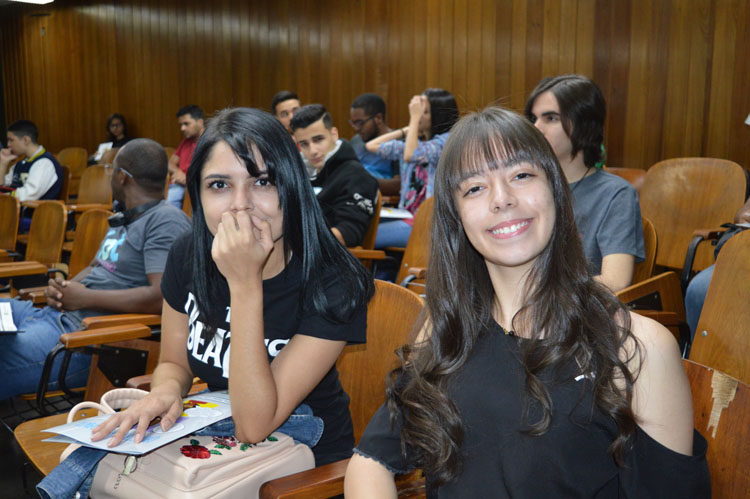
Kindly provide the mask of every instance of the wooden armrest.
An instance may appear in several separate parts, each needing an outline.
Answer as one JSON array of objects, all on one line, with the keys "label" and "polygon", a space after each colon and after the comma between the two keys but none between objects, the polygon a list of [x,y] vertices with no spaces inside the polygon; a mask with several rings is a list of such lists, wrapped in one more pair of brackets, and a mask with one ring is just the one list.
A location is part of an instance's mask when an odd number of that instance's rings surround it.
[{"label": "wooden armrest", "polygon": [[385,248],[385,251],[389,252],[400,253],[404,253],[406,248],[404,247],[398,247],[390,246]]},{"label": "wooden armrest", "polygon": [[354,256],[359,259],[372,260],[381,260],[386,259],[386,255],[384,251],[380,250],[368,250],[357,247],[352,248],[347,248],[350,252]]},{"label": "wooden armrest", "polygon": [[151,383],[153,378],[153,374],[143,374],[145,375],[136,376],[128,379],[126,383],[126,387],[131,388],[135,388],[144,390],[149,391]]},{"label": "wooden armrest", "polygon": [[[336,496],[343,494],[344,476],[350,459],[346,459],[273,480],[263,483],[259,492],[259,499],[312,499]],[[414,497],[425,497],[425,482],[420,470],[396,477],[396,486],[399,498]]]},{"label": "wooden armrest", "polygon": [[666,311],[674,312],[681,321],[685,321],[685,313],[683,296],[681,290],[679,277],[676,273],[671,271],[657,275],[628,287],[616,293],[616,295],[624,304],[629,304],[641,298],[647,297],[649,295],[657,294],[661,303],[661,310]]},{"label": "wooden armrest", "polygon": [[707,240],[718,240],[721,236],[728,229],[724,228],[720,228],[716,229],[698,229],[693,232],[693,237],[699,236]]},{"label": "wooden armrest", "polygon": [[46,304],[46,297],[44,293],[46,289],[46,286],[42,286],[38,287],[18,289],[18,296],[20,299],[30,301],[35,304]]},{"label": "wooden armrest", "polygon": [[397,206],[400,200],[400,195],[383,195],[382,198],[382,204],[385,205],[393,206]]},{"label": "wooden armrest", "polygon": [[161,316],[157,314],[117,314],[115,315],[108,315],[89,317],[82,320],[81,329],[94,329],[122,325],[141,324],[147,326],[156,326],[161,324]]},{"label": "wooden armrest", "polygon": [[59,341],[67,348],[77,348],[87,346],[141,338],[149,338],[152,334],[151,329],[147,326],[140,324],[122,325],[97,329],[86,330],[82,330],[70,333],[66,333],[60,336]]},{"label": "wooden armrest", "polygon": [[428,269],[421,267],[410,267],[408,271],[409,274],[414,276],[419,279],[425,279],[426,277],[426,270]]},{"label": "wooden armrest", "polygon": [[31,261],[25,261],[21,262],[10,262],[0,263],[0,278],[8,278],[29,275],[46,274],[48,267],[42,263]]},{"label": "wooden armrest", "polygon": [[107,210],[108,211],[112,209],[112,205],[96,203],[86,203],[82,204],[70,204],[65,207],[70,211],[80,213],[88,210],[97,209]]},{"label": "wooden armrest", "polygon": [[37,208],[41,202],[42,201],[36,200],[29,200],[21,202],[21,206],[23,207],[32,208]]},{"label": "wooden armrest", "polygon": [[313,498],[328,497],[343,494],[343,488],[344,476],[350,459],[346,459],[273,480],[263,484],[259,492],[259,499]]},{"label": "wooden armrest", "polygon": [[649,310],[634,310],[634,312],[642,316],[650,318],[658,322],[666,327],[679,327],[681,322],[677,314],[677,313],[669,311]]}]

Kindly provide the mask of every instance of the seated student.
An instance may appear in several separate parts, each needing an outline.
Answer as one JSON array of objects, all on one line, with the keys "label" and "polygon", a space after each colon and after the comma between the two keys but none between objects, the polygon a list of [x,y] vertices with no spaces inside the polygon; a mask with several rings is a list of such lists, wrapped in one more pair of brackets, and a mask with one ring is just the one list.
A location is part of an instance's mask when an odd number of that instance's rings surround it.
[{"label": "seated student", "polygon": [[434,216],[424,324],[415,343],[400,350],[402,365],[393,372],[384,404],[370,422],[348,466],[345,482],[346,497],[396,497],[393,475],[418,467],[425,469],[428,497],[664,497],[710,497],[705,438],[694,431],[690,389],[676,342],[670,332],[656,322],[628,312],[609,290],[590,277],[573,216],[572,196],[549,143],[526,119],[508,110],[491,108],[462,118],[450,134],[436,175]]},{"label": "seated student", "polygon": [[[394,175],[394,166],[398,172],[398,161],[391,161],[368,151],[365,146],[366,142],[392,131],[386,122],[386,103],[379,95],[372,93],[365,93],[357,97],[353,102],[350,109],[350,124],[356,133],[349,142],[363,166],[376,179],[391,179]],[[382,185],[379,181],[382,191]]]},{"label": "seated student", "polygon": [[88,161],[89,165],[97,164],[106,152],[112,149],[119,148],[123,146],[132,139],[127,134],[127,126],[124,116],[118,113],[114,113],[107,118],[106,128],[108,135],[108,141],[100,143],[95,154],[90,157]]},{"label": "seated student", "polygon": [[149,395],[93,430],[94,440],[103,438],[120,425],[109,446],[116,446],[131,427],[139,422],[134,441],[142,440],[148,422],[158,416],[165,431],[173,425],[182,412],[182,400],[196,375],[213,390],[230,389],[234,433],[241,442],[259,442],[282,425],[301,403],[310,407],[313,415],[323,419],[322,437],[312,448],[317,466],[349,457],[354,443],[348,397],[338,379],[335,361],[347,343],[364,343],[366,331],[366,306],[374,290],[372,277],[328,231],[293,140],[273,116],[256,109],[226,109],[211,120],[196,150],[187,181],[193,209],[192,233],[179,238],[171,250],[163,281],[162,344],[160,362],[154,374]]},{"label": "seated student", "polygon": [[290,134],[292,134],[292,130],[290,126],[290,122],[296,111],[300,109],[301,105],[300,101],[296,93],[285,90],[284,89],[273,96],[271,104],[271,112],[284,126]]},{"label": "seated student", "polygon": [[[449,135],[449,131],[458,118],[458,108],[454,97],[446,90],[434,88],[424,90],[423,95],[414,95],[409,104],[410,120],[408,126],[380,136],[366,143],[367,150],[391,161],[399,161],[401,185],[399,207],[414,213],[425,199],[432,196],[436,168],[443,146]],[[412,219],[379,222],[375,248],[384,248],[389,246],[406,247],[413,223]]]},{"label": "seated student", "polygon": [[186,177],[197,143],[204,130],[204,115],[202,109],[195,105],[188,105],[179,109],[176,115],[180,129],[184,137],[171,157],[168,164],[171,180],[168,190],[167,200],[177,208],[182,208],[185,189]]},{"label": "seated student", "polygon": [[599,170],[594,166],[602,159],[603,128],[606,114],[606,106],[603,95],[597,85],[587,77],[576,75],[564,75],[542,80],[527,99],[524,114],[544,135],[554,150],[574,197],[573,207],[577,226],[583,240],[584,251],[589,263],[589,270],[595,278],[616,292],[630,285],[632,281],[635,263],[645,260],[645,253],[641,213],[637,192],[630,183],[618,176]]},{"label": "seated student", "polygon": [[[33,122],[26,120],[19,120],[9,125],[7,135],[8,147],[0,150],[0,180],[3,186],[12,190],[13,194],[21,201],[47,199],[57,199],[62,185],[62,171],[60,165],[54,156],[38,143],[38,131],[36,126]],[[19,157],[25,158],[18,162],[9,169],[10,162]]]},{"label": "seated student", "polygon": [[[124,146],[115,158],[111,182],[114,199],[125,211],[115,216],[95,258],[88,267],[70,280],[51,279],[45,292],[48,307],[36,309],[30,301],[10,299],[14,323],[23,333],[0,336],[0,400],[23,393],[36,391],[46,356],[57,343],[60,335],[80,329],[81,321],[87,317],[111,313],[158,313],[161,308],[160,284],[169,249],[177,236],[190,227],[186,215],[162,200],[167,168],[166,154],[160,144],[148,139],[136,139]],[[66,379],[68,386],[83,386],[87,377],[90,358],[82,354],[73,354]],[[52,380],[56,386],[58,368],[54,368]]]},{"label": "seated student", "polygon": [[[714,264],[695,275],[688,285],[685,294],[685,305],[686,317],[691,333],[691,339],[694,337],[700,316],[714,269]],[[746,223],[750,223],[750,197],[734,216],[734,224]]]},{"label": "seated student", "polygon": [[333,125],[330,115],[321,104],[311,104],[302,107],[296,112],[290,123],[294,138],[313,170],[312,183],[325,218],[330,229],[341,244],[350,247],[360,245],[372,219],[377,199],[378,184],[376,180],[365,171],[348,142],[339,138],[337,129]]}]

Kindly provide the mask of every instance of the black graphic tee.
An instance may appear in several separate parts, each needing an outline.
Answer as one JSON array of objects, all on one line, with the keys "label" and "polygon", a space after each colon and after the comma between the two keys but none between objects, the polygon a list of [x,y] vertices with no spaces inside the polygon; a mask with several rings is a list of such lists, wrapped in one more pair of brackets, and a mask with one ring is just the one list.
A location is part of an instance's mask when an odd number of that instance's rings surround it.
[{"label": "black graphic tee", "polygon": [[[200,337],[206,324],[199,320],[199,311],[191,289],[192,273],[192,240],[189,233],[179,238],[171,249],[162,281],[163,296],[172,308],[188,315],[189,335],[186,347],[188,363],[193,374],[207,383],[212,390],[226,389],[228,385],[230,350],[230,310],[228,289],[212,301],[210,310],[204,314],[216,330],[212,341],[206,341]],[[263,281],[263,304],[264,336],[270,363],[295,334],[350,343],[364,343],[366,329],[366,306],[357,312],[350,323],[341,324],[330,322],[316,313],[311,303],[306,304],[301,292],[302,269],[300,260],[293,256],[284,270],[276,276]],[[316,464],[320,465],[350,456],[353,445],[353,434],[348,395],[342,390],[335,364],[303,402],[311,407],[315,416],[324,420],[324,434],[314,449]],[[325,281],[326,296],[330,303],[337,303],[344,299],[342,287],[338,285],[333,269]]]}]

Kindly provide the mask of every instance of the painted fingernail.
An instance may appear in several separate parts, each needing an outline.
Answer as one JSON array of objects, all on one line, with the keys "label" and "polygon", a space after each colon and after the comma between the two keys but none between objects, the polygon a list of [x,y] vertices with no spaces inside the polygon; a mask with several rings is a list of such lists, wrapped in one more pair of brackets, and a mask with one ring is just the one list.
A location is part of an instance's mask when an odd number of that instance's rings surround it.
[{"label": "painted fingernail", "polygon": [[134,443],[140,443],[142,439],[142,436],[140,434],[136,434],[134,438]]}]

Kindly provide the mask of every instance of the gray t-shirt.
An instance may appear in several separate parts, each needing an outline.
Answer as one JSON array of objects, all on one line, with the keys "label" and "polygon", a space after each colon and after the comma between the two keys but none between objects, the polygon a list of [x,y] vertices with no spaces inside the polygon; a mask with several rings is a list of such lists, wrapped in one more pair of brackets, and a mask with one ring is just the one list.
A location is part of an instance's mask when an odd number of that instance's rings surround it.
[{"label": "gray t-shirt", "polygon": [[[109,229],[106,234],[95,257],[96,264],[81,282],[88,288],[106,290],[135,288],[149,285],[147,274],[163,273],[169,251],[175,239],[190,227],[189,219],[183,212],[164,200],[141,215],[128,225]],[[76,322],[90,316],[100,315],[104,312],[87,309],[65,313]]]},{"label": "gray t-shirt", "polygon": [[642,222],[638,194],[629,182],[617,176],[598,170],[580,181],[570,184],[574,198],[574,214],[579,233],[582,238],[585,255],[589,263],[589,268],[592,275],[600,275],[602,260],[604,256],[620,253],[634,255],[637,262],[644,261],[645,255]]}]

